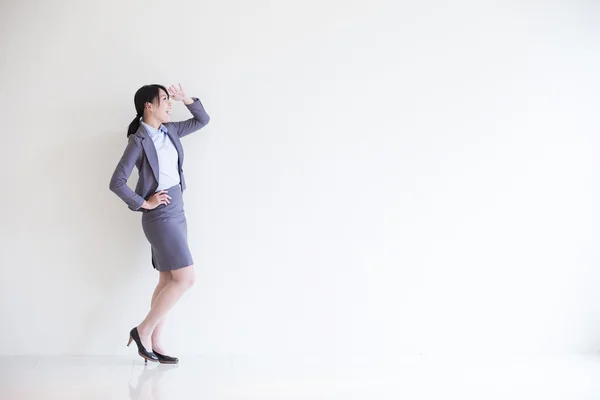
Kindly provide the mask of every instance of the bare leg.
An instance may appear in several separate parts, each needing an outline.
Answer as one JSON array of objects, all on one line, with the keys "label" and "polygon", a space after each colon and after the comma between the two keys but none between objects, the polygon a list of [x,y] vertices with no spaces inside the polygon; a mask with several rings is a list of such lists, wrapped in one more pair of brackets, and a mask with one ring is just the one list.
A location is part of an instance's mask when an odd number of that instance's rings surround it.
[{"label": "bare leg", "polygon": [[150,311],[142,323],[137,327],[142,343],[149,352],[152,348],[151,335],[159,323],[189,288],[191,288],[195,282],[195,274],[193,266],[189,266],[180,269],[171,271],[172,278],[158,294],[155,299]]},{"label": "bare leg", "polygon": [[[162,332],[164,324],[165,324],[166,316],[159,321],[152,333],[151,337],[152,349],[157,351],[162,354],[165,354],[162,345]],[[163,271],[165,272],[160,272],[159,281],[155,290],[152,297],[151,304],[153,306],[159,294],[173,278],[173,277],[170,271]]]}]

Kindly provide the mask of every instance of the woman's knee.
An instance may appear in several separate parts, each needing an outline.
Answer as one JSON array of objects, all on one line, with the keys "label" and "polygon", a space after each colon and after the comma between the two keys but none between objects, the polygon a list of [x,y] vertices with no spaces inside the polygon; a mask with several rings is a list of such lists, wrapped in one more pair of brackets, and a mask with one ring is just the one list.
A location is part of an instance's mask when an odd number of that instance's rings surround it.
[{"label": "woman's knee", "polygon": [[195,272],[192,266],[185,267],[178,270],[172,271],[173,279],[177,284],[187,289],[191,288],[195,284],[196,280]]}]

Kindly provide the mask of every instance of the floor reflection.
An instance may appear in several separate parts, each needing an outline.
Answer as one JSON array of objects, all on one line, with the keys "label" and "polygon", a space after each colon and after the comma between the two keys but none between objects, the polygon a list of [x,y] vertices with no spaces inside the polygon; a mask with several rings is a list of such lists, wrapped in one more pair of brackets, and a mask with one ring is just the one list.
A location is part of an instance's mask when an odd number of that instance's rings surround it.
[{"label": "floor reflection", "polygon": [[129,389],[129,396],[131,400],[167,400],[167,395],[162,386],[162,380],[168,375],[172,373],[175,369],[180,368],[178,364],[173,365],[161,364],[156,365],[144,364],[143,368],[141,373],[137,373],[136,377],[136,370],[128,383]]}]

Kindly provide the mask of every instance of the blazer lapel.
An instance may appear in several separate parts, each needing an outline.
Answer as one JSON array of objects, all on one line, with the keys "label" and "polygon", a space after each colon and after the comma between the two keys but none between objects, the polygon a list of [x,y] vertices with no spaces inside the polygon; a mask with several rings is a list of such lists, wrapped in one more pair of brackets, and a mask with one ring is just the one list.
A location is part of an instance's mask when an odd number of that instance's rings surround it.
[{"label": "blazer lapel", "polygon": [[153,142],[145,128],[140,123],[140,131],[142,138],[142,145],[151,168],[155,178],[158,183],[159,180],[159,167],[157,151]]},{"label": "blazer lapel", "polygon": [[172,133],[173,129],[169,130],[167,130],[167,134],[171,140],[175,147],[178,153],[178,165],[180,170],[181,170],[183,161],[183,153],[181,143],[178,136],[177,136]]}]

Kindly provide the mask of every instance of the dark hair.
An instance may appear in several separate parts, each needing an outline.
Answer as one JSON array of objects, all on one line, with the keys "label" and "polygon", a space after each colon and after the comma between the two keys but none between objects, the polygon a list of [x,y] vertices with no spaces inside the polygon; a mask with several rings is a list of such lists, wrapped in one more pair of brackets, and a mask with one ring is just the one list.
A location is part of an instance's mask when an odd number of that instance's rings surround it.
[{"label": "dark hair", "polygon": [[130,124],[127,133],[127,137],[135,133],[138,129],[140,125],[140,119],[143,115],[146,102],[153,103],[158,97],[158,102],[160,105],[160,89],[162,89],[166,94],[169,99],[169,94],[167,90],[164,86],[156,84],[152,84],[150,85],[146,85],[142,87],[135,93],[134,98],[134,103],[137,114],[136,116]]}]

